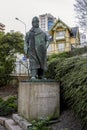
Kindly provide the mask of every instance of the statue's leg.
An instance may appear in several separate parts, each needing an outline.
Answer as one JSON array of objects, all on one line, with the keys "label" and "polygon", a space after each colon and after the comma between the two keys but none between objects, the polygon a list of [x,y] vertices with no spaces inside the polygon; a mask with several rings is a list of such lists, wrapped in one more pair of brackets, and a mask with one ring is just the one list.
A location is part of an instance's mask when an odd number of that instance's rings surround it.
[{"label": "statue's leg", "polygon": [[37,69],[32,69],[31,72],[31,79],[36,79],[37,73]]},{"label": "statue's leg", "polygon": [[40,68],[38,70],[38,79],[43,79],[44,77],[44,70]]}]

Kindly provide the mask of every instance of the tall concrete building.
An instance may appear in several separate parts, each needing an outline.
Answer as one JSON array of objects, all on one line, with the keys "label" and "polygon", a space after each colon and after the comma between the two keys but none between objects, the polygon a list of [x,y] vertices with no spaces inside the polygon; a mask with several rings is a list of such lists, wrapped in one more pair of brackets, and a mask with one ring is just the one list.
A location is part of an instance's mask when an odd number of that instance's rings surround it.
[{"label": "tall concrete building", "polygon": [[0,24],[0,32],[3,32],[5,29],[5,25],[1,23]]},{"label": "tall concrete building", "polygon": [[49,31],[54,24],[56,20],[56,18],[50,14],[46,14],[48,13],[41,15],[39,15],[39,23],[40,21],[39,25],[42,30],[47,32],[48,31]]}]

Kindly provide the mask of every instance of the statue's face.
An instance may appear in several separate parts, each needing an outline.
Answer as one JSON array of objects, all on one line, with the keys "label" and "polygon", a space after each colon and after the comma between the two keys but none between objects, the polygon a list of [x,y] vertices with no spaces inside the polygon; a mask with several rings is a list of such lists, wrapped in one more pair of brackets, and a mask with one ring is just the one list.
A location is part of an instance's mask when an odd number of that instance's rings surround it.
[{"label": "statue's face", "polygon": [[36,16],[35,19],[34,17],[32,21],[32,25],[34,28],[38,28],[39,26],[39,20]]}]

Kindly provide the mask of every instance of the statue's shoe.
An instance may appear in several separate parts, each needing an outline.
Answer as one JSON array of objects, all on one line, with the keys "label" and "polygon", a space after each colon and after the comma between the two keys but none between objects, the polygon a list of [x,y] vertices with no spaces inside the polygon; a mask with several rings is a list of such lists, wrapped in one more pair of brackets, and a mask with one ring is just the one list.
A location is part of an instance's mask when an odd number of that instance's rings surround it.
[{"label": "statue's shoe", "polygon": [[31,80],[36,80],[36,77],[31,77]]}]

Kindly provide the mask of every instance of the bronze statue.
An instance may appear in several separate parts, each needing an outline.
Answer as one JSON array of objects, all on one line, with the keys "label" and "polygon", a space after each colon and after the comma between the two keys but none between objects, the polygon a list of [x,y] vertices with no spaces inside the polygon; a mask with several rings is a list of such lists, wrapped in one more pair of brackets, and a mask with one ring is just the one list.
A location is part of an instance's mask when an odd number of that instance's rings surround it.
[{"label": "bronze statue", "polygon": [[31,75],[31,79],[44,79],[44,72],[46,69],[46,64],[47,52],[47,48],[49,44],[49,39],[46,33],[39,28],[39,21],[38,17],[34,17],[32,20],[32,28],[26,33],[25,42],[27,46],[27,53],[29,56],[30,69]]}]

